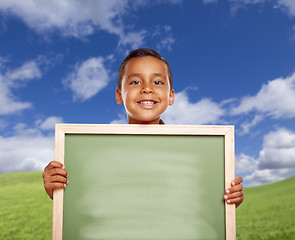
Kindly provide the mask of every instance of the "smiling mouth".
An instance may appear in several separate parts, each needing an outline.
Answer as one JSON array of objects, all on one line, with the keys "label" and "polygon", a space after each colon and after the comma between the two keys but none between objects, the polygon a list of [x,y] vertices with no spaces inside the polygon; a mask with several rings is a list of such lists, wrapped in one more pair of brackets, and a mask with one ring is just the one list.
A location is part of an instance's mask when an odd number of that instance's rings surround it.
[{"label": "smiling mouth", "polygon": [[144,101],[139,101],[138,103],[149,106],[151,106],[157,103],[156,101],[150,100],[142,100]]},{"label": "smiling mouth", "polygon": [[138,105],[145,109],[152,109],[156,107],[158,102],[153,100],[142,100],[136,103],[140,104]]}]

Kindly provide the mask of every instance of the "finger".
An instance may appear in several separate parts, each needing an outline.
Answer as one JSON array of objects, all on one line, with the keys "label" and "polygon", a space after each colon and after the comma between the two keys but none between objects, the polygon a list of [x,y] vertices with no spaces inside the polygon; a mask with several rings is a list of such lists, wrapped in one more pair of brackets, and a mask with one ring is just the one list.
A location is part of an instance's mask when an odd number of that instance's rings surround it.
[{"label": "finger", "polygon": [[45,170],[49,170],[55,168],[64,168],[64,165],[61,163],[56,161],[52,161],[44,168],[44,172]]},{"label": "finger", "polygon": [[62,176],[67,177],[67,171],[64,169],[58,168],[54,168],[50,170],[49,170],[45,172],[44,171],[44,176],[45,178],[53,176],[58,175]]},{"label": "finger", "polygon": [[224,195],[224,198],[225,200],[230,199],[238,198],[243,196],[243,191],[238,191],[240,192],[236,192],[232,194],[226,195]]},{"label": "finger", "polygon": [[229,205],[230,204],[238,203],[236,204],[240,205],[244,198],[244,196],[242,196],[237,198],[231,199],[226,200],[226,201]]},{"label": "finger", "polygon": [[243,182],[243,178],[239,177],[237,177],[231,182],[231,186],[234,186],[239,184]]},{"label": "finger", "polygon": [[64,183],[54,182],[52,183],[48,183],[43,186],[45,186],[45,190],[46,189],[52,192],[52,191],[56,189],[65,188],[66,186],[66,184]]},{"label": "finger", "polygon": [[59,175],[54,175],[56,176],[51,176],[53,177],[49,178],[48,177],[49,183],[61,183],[68,184],[68,179],[64,177]]},{"label": "finger", "polygon": [[234,186],[230,188],[229,188],[225,191],[227,195],[235,192],[241,191],[243,188],[241,184]]}]

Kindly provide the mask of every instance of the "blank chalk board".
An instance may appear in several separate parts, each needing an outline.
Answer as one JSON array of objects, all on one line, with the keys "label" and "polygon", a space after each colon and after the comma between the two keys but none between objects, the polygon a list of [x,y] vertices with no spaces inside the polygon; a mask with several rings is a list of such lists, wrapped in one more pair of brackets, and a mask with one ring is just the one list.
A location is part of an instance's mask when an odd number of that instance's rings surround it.
[{"label": "blank chalk board", "polygon": [[235,208],[225,204],[223,199],[224,191],[234,177],[234,155],[233,126],[197,126],[121,125],[80,125],[58,124],[56,128],[56,160],[64,163],[67,171],[69,183],[65,190],[54,191],[53,239],[107,239],[111,240],[120,239],[133,240],[158,239],[165,240],[235,239]]}]

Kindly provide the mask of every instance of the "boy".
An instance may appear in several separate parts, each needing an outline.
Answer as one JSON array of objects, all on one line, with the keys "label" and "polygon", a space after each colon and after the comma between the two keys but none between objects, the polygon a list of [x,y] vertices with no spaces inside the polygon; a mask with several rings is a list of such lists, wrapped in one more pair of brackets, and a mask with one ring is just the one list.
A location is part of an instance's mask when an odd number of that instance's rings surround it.
[{"label": "boy", "polygon": [[[159,118],[169,105],[173,105],[174,101],[174,91],[172,88],[172,77],[171,70],[167,61],[161,57],[158,53],[150,49],[143,48],[132,51],[129,54],[122,63],[119,69],[118,78],[118,85],[116,91],[116,100],[118,104],[124,104],[129,124],[164,124],[164,122]],[[44,187],[50,198],[53,198],[53,189],[65,188],[68,183],[67,177],[67,173],[62,164],[53,160],[45,168],[43,174]],[[226,190],[224,198],[228,204],[235,204],[237,208],[242,202],[244,198],[241,182],[244,180],[240,177],[236,177],[231,183],[232,187]]]}]

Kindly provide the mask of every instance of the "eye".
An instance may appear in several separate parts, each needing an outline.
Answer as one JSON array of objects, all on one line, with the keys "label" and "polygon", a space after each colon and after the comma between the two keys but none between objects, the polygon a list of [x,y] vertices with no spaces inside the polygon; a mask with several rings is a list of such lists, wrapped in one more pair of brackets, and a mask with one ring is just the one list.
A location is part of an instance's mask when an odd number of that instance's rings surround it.
[{"label": "eye", "polygon": [[140,81],[136,80],[135,80],[131,82],[130,81],[130,85],[137,85],[141,84]]},{"label": "eye", "polygon": [[165,83],[162,81],[154,81],[154,85],[163,85]]}]

